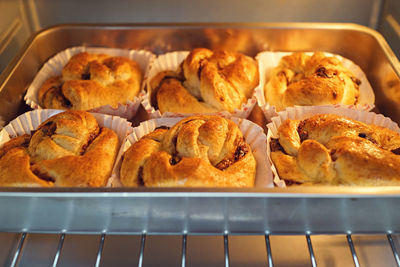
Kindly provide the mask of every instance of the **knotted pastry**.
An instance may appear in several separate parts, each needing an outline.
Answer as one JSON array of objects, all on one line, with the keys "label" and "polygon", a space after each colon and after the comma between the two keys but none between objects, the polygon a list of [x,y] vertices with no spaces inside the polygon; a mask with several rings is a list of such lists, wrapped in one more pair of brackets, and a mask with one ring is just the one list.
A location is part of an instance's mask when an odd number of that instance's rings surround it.
[{"label": "knotted pastry", "polygon": [[0,149],[0,186],[47,186],[76,187],[89,186],[94,187],[105,186],[106,180],[110,175],[117,151],[119,142],[116,134],[110,129],[100,127],[93,115],[83,111],[67,111],[51,117],[45,121],[30,135],[26,134],[12,139],[3,145]]},{"label": "knotted pastry", "polygon": [[223,51],[213,51],[203,48],[197,48],[190,52],[177,72],[171,71],[164,71],[159,73],[153,77],[150,83],[150,90],[152,98],[152,104],[161,111],[161,113],[167,112],[186,113],[210,113],[225,110],[231,112],[238,108],[251,97],[259,79],[257,64],[253,59],[242,54]]},{"label": "knotted pastry", "polygon": [[278,130],[279,139],[272,139],[270,144],[271,152],[271,158],[277,169],[279,176],[290,184],[331,184],[336,185],[340,184],[353,185],[400,185],[400,134],[386,128],[362,123],[343,116],[326,114],[322,115],[316,115],[303,120],[285,120]]},{"label": "knotted pastry", "polygon": [[264,89],[266,100],[271,106],[275,106],[277,111],[296,105],[307,106],[316,105],[339,104],[353,105],[357,104],[359,96],[359,86],[361,82],[353,73],[342,65],[339,59],[335,57],[327,57],[321,52],[317,52],[310,56],[303,53],[294,53],[291,55],[283,57],[279,63],[279,65],[272,70],[269,76],[269,80]]},{"label": "knotted pastry", "polygon": [[141,69],[137,63],[127,58],[119,57],[113,57],[103,54],[90,54],[86,52],[82,52],[73,56],[65,66],[62,71],[62,75],[50,78],[43,84],[39,90],[38,95],[39,104],[44,108],[66,109],[79,110],[87,110],[106,105],[110,105],[115,107],[119,104],[124,104],[129,100],[133,100],[139,91],[142,79]]},{"label": "knotted pastry", "polygon": [[143,137],[125,152],[120,171],[120,179],[123,185],[134,187],[143,185],[153,187],[248,187],[254,185],[256,168],[256,162],[250,147],[245,141],[243,136],[237,125],[231,121],[217,116],[194,116],[183,119],[171,128],[161,127]]}]

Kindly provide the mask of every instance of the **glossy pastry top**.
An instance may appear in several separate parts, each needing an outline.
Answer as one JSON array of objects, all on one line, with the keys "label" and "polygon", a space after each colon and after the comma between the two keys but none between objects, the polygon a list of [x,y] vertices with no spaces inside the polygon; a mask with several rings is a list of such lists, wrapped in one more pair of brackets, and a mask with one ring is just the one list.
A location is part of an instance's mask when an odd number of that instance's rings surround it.
[{"label": "glossy pastry top", "polygon": [[271,156],[280,177],[290,183],[309,184],[335,184],[358,185],[385,185],[400,184],[400,134],[386,128],[370,125],[341,116],[330,114],[316,115],[303,120],[286,120],[278,129],[279,138],[270,140]]},{"label": "glossy pastry top", "polygon": [[78,110],[86,110],[105,105],[110,105],[115,107],[119,104],[124,104],[129,100],[133,100],[140,90],[142,79],[142,75],[140,67],[135,61],[122,57],[113,57],[103,54],[90,54],[86,52],[82,52],[71,57],[69,61],[64,67],[61,76],[52,77],[45,81],[39,90],[38,97],[40,105],[45,108],[67,109]]},{"label": "glossy pastry top", "polygon": [[299,52],[283,57],[278,66],[273,69],[267,79],[268,81],[264,88],[266,100],[271,106],[275,106],[278,111],[294,105],[313,105],[342,104],[353,105],[357,104],[359,96],[359,86],[360,82],[353,73],[343,66],[339,59],[325,56],[322,52],[317,52],[310,56]]},{"label": "glossy pastry top", "polygon": [[250,148],[237,125],[228,119],[216,116],[193,116],[181,120],[171,128],[162,127],[144,136],[124,153],[120,173],[121,182],[125,186],[176,187],[243,187],[254,186],[256,162]]},{"label": "glossy pastry top", "polygon": [[256,62],[251,58],[239,53],[224,51],[213,51],[203,48],[197,48],[190,52],[181,65],[179,71],[165,71],[157,74],[150,82],[150,90],[153,97],[152,102],[162,113],[166,112],[187,113],[210,113],[218,111],[225,111],[233,112],[235,108],[239,108],[244,103],[252,96],[254,89],[257,85],[259,80],[258,69]]},{"label": "glossy pastry top", "polygon": [[110,175],[118,148],[118,137],[112,130],[100,127],[93,115],[83,111],[67,111],[53,116],[45,121],[30,135],[24,135],[11,139],[0,148],[0,186],[60,186],[65,187],[88,186],[105,186],[106,180]]}]

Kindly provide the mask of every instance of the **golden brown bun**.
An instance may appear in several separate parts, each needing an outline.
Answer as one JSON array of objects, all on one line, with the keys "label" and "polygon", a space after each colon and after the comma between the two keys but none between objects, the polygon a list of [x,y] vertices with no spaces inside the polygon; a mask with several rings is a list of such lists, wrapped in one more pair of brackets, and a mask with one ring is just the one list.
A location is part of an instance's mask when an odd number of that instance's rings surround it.
[{"label": "golden brown bun", "polygon": [[176,187],[249,187],[254,185],[256,166],[256,162],[249,146],[245,141],[237,125],[231,121],[217,116],[193,116],[182,120],[169,129],[157,129],[153,132],[143,137],[129,148],[124,154],[120,172],[120,179],[124,186]]},{"label": "golden brown bun", "polygon": [[282,123],[278,130],[279,139],[271,140],[271,158],[276,167],[280,177],[292,183],[308,184],[383,185],[400,185],[400,134],[386,128],[362,123],[343,116],[328,114],[311,116],[301,121],[288,119]]},{"label": "golden brown bun", "polygon": [[257,63],[251,58],[241,54],[224,51],[213,51],[203,48],[198,48],[191,51],[182,64],[182,73],[162,72],[155,76],[150,83],[150,90],[155,96],[158,107],[161,112],[192,113],[208,113],[225,110],[231,112],[238,108],[252,96],[254,89],[257,85],[259,80]]},{"label": "golden brown bun", "polygon": [[67,109],[78,110],[86,110],[105,105],[110,105],[115,107],[119,104],[124,104],[129,100],[133,100],[139,91],[142,79],[142,74],[139,65],[135,62],[129,59],[121,57],[113,57],[102,54],[90,54],[86,52],[82,52],[72,57],[62,70],[62,76],[52,77],[45,81],[45,82],[39,90],[38,97],[40,105],[45,108]]},{"label": "golden brown bun", "polygon": [[50,186],[73,187],[91,186],[95,187],[105,186],[106,180],[110,175],[118,147],[118,137],[113,131],[107,128],[100,128],[94,116],[84,111],[67,111],[51,117],[42,123],[31,136],[25,135],[11,139],[0,148],[0,186]]},{"label": "golden brown bun", "polygon": [[317,52],[310,56],[303,53],[294,53],[291,55],[283,57],[279,63],[279,65],[272,70],[269,76],[269,80],[264,89],[266,100],[271,106],[275,106],[278,111],[294,105],[317,105],[336,104],[338,103],[352,105],[357,104],[359,93],[359,87],[360,81],[346,68],[341,63],[336,57],[326,57],[322,52]]}]

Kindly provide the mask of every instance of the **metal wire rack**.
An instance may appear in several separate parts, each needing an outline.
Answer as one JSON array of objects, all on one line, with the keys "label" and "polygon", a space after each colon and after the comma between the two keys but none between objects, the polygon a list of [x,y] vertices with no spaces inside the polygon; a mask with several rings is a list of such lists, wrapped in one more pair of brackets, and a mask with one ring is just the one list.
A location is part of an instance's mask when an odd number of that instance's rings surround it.
[{"label": "metal wire rack", "polygon": [[[276,258],[273,251],[274,243],[272,239],[282,237],[280,236],[266,234],[262,236],[250,236],[253,238],[266,238],[263,245],[265,254],[256,261],[249,261],[245,263],[232,254],[239,251],[230,249],[230,245],[236,246],[239,243],[229,239],[235,236],[227,233],[222,236],[213,236],[223,239],[223,258],[219,262],[195,261],[188,259],[194,255],[192,250],[197,249],[189,244],[189,239],[197,236],[185,234],[179,236],[181,244],[180,251],[180,260],[170,261],[166,258],[162,266],[204,266],[205,262],[209,266],[289,266]],[[28,260],[22,260],[25,246],[35,246],[39,242],[27,244],[27,240],[30,235],[38,235],[31,233],[24,232],[20,233],[15,233],[18,237],[13,253],[9,253],[10,259],[3,259],[3,266],[67,266],[70,264],[63,263],[63,251],[67,237],[80,235],[75,235],[63,233],[58,235],[52,234],[44,234],[45,237],[57,237],[58,241],[54,255],[47,254],[47,263],[39,262],[33,262],[32,259]],[[391,248],[392,257],[388,261],[382,262],[382,258],[378,258],[377,262],[365,262],[361,266],[360,261],[352,234],[348,233],[341,236],[346,239],[348,250],[352,259],[352,264],[357,267],[362,266],[400,266],[400,261],[396,245],[398,238],[391,233],[380,235],[380,237],[385,237],[387,246]],[[133,266],[159,266],[146,260],[154,256],[151,250],[156,253],[151,247],[147,247],[147,240],[153,236],[143,233],[141,236],[135,235],[130,236],[137,239],[140,244],[136,248],[137,256]],[[308,252],[308,262],[294,264],[296,266],[349,266],[334,261],[329,263],[322,261],[318,261],[318,257],[314,250],[312,239],[316,237],[307,233],[304,235],[295,237],[306,241]],[[96,248],[96,255],[92,255],[95,261],[89,266],[110,266],[109,263],[103,262],[103,253],[108,239],[114,236],[104,233],[100,235],[93,235],[98,238],[97,243],[92,243]],[[1,242],[1,235],[0,237],[0,244],[3,250],[7,249]],[[169,235],[164,235],[159,238],[169,239]],[[297,261],[294,258],[290,265],[291,266]],[[79,262],[75,262],[73,266],[80,266]],[[205,245],[209,246],[210,244],[205,243],[199,247]],[[88,266],[86,263],[81,266]],[[148,242],[158,242],[153,240]],[[331,251],[333,255],[336,252]],[[214,238],[211,242],[215,242]],[[79,242],[75,242],[77,246]],[[81,249],[85,249],[84,245]],[[134,250],[131,254],[135,254]],[[343,255],[338,256],[343,258]]]}]

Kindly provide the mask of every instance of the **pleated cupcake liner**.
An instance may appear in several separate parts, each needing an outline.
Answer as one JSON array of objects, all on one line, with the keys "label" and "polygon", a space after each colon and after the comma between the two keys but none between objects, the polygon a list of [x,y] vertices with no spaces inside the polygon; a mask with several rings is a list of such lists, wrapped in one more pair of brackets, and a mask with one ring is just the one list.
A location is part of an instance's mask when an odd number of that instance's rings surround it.
[{"label": "pleated cupcake liner", "polygon": [[277,187],[286,187],[285,181],[280,178],[276,168],[271,158],[270,142],[272,138],[278,138],[278,130],[282,123],[287,119],[300,120],[319,114],[334,114],[348,117],[355,120],[371,125],[371,124],[387,128],[400,134],[400,127],[393,121],[391,119],[380,114],[363,110],[352,109],[346,108],[340,105],[333,106],[300,106],[290,107],[283,111],[278,112],[277,116],[271,118],[271,122],[267,126],[268,130],[267,139],[267,153],[268,159],[271,165],[271,170],[274,176],[274,182]]},{"label": "pleated cupcake liner", "polygon": [[[26,134],[31,134],[31,132],[37,129],[40,124],[49,118],[55,115],[65,111],[66,110],[46,109],[39,109],[24,113],[13,120],[0,131],[0,146],[8,141],[12,138]],[[91,113],[96,119],[100,127],[108,128],[112,130],[116,133],[118,137],[119,143],[118,152],[125,139],[132,131],[131,123],[124,118],[119,117],[105,114],[95,113]],[[108,178],[106,187],[111,187],[111,182]]]},{"label": "pleated cupcake liner", "polygon": [[[264,89],[269,80],[269,75],[274,68],[279,65],[280,60],[285,56],[293,54],[290,52],[278,52],[266,51],[258,54],[256,57],[258,63],[260,76],[260,81],[259,86],[256,87],[255,94],[258,104],[262,110],[267,120],[270,121],[270,119],[278,114],[275,107],[269,104],[265,97]],[[369,111],[375,107],[375,97],[374,92],[365,74],[360,67],[350,60],[339,55],[326,52],[323,54],[328,57],[335,57],[340,60],[344,67],[350,70],[361,82],[360,87],[359,85],[360,94],[357,105],[351,105],[337,104],[344,107]],[[311,56],[315,52],[307,52],[306,54]]]},{"label": "pleated cupcake liner", "polygon": [[[266,136],[262,128],[256,124],[248,120],[240,118],[232,117],[231,120],[238,125],[244,137],[246,142],[250,145],[257,164],[255,183],[255,187],[264,188],[268,188],[273,187],[273,179],[269,161],[267,157]],[[117,158],[111,181],[113,187],[121,187],[122,185],[119,178],[119,172],[122,162],[122,156],[128,148],[138,141],[140,138],[153,131],[158,127],[163,126],[171,127],[184,118],[172,117],[170,118],[158,118],[142,122],[139,126],[133,128],[132,133],[128,135],[121,147],[120,151]]]},{"label": "pleated cupcake liner", "polygon": [[151,63],[155,58],[155,55],[148,51],[142,50],[133,50],[113,48],[89,47],[79,46],[69,48],[58,53],[46,62],[35,77],[28,89],[24,99],[27,105],[34,109],[44,109],[39,105],[38,94],[39,90],[46,80],[51,77],[61,75],[63,68],[67,64],[71,57],[79,53],[84,52],[99,54],[106,54],[112,56],[118,56],[128,58],[138,63],[143,74],[143,77],[140,91],[134,99],[129,100],[124,104],[118,104],[117,108],[110,105],[106,105],[87,110],[90,112],[94,112],[118,116],[129,119],[133,118],[135,116],[141,102],[141,94],[142,96],[145,83]]},{"label": "pleated cupcake liner", "polygon": [[[151,101],[151,92],[149,92],[151,79],[160,72],[168,70],[177,71],[181,63],[183,62],[190,52],[188,51],[178,51],[174,52],[168,53],[158,56],[152,63],[149,71],[148,78],[146,84],[147,90],[142,97],[142,104],[145,109],[151,118],[179,117],[186,117],[200,114],[191,113],[187,113],[167,112],[161,113],[161,111],[153,107]],[[253,96],[247,100],[247,102],[243,103],[239,109],[236,109],[231,113],[227,111],[223,111],[211,113],[203,113],[200,115],[217,115],[222,116],[227,118],[232,117],[248,118],[257,101],[255,94],[253,92]]]}]

